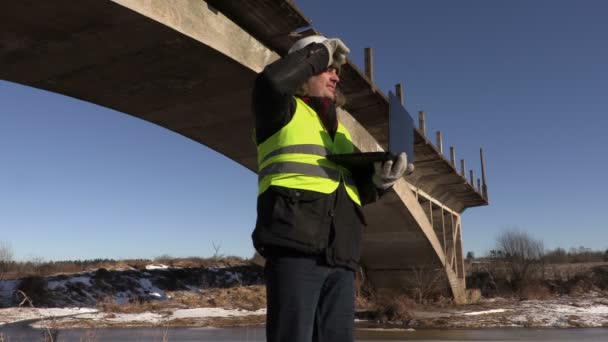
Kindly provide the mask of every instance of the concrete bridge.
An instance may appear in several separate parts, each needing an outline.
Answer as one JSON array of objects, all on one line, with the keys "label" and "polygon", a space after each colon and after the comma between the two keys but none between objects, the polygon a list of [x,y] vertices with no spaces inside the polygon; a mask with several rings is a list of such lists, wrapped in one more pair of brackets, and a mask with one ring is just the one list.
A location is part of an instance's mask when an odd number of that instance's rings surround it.
[{"label": "concrete bridge", "polygon": [[[233,0],[184,0],[180,1],[148,0],[61,0],[45,1],[5,0],[0,13],[0,79],[30,86],[73,97],[119,111],[159,125],[207,146],[256,172],[256,151],[251,139],[253,123],[250,107],[250,90],[255,75],[267,64],[283,55],[298,36],[291,33],[312,24],[290,0],[237,1]],[[488,204],[486,182],[475,187],[473,176],[467,181],[464,165],[458,171],[453,154],[450,161],[443,156],[441,144],[434,145],[426,138],[422,116],[421,124],[415,133],[416,172],[398,182],[392,191],[381,201],[365,208],[368,219],[362,262],[367,276],[375,287],[396,288],[444,279],[449,286],[456,302],[466,302],[460,215],[466,208]],[[349,104],[338,115],[352,133],[358,148],[363,151],[376,151],[386,146],[388,106],[387,98],[374,84],[371,64],[362,71],[349,62],[343,69],[341,85]],[[313,29],[301,34],[312,34]]]}]

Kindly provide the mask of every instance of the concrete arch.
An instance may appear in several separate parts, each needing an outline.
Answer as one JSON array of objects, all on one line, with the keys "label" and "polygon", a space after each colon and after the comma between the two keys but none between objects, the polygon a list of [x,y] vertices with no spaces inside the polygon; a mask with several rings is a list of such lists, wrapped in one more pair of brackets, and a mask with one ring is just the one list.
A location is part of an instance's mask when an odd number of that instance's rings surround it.
[{"label": "concrete arch", "polygon": [[252,120],[249,109],[250,87],[256,72],[270,61],[278,57],[241,28],[202,1],[181,1],[177,3],[162,1],[78,1],[28,2],[12,0],[0,17],[2,28],[0,32],[0,79],[50,91],[107,107],[159,125],[201,143],[251,169],[255,169],[255,149],[251,141]]}]

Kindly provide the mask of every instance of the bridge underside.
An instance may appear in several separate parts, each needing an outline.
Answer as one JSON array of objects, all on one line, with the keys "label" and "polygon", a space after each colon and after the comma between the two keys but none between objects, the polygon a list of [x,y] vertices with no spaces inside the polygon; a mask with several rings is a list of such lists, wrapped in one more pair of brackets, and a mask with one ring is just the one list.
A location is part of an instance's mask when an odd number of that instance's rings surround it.
[{"label": "bridge underside", "polygon": [[249,110],[251,86],[255,72],[214,49],[132,10],[110,1],[87,0],[83,1],[59,0],[34,2],[14,0],[0,14],[0,42],[2,49],[0,55],[0,79],[6,80],[66,95],[125,113],[159,125],[199,142],[227,156],[251,170],[255,170],[255,147],[251,140],[252,117]]},{"label": "bridge underside", "polygon": [[[229,14],[230,20],[221,12],[202,1],[186,0],[180,2],[123,0],[111,1],[89,0],[74,1],[70,0],[38,1],[8,0],[0,14],[0,79],[59,93],[119,111],[159,125],[207,146],[255,172],[255,147],[251,140],[253,121],[249,108],[252,80],[265,64],[279,56],[266,46],[281,50],[296,38],[286,36],[307,22],[288,0],[260,0],[258,8],[248,2],[210,1]],[[365,208],[369,223],[364,238],[363,264],[374,284],[380,287],[402,287],[423,270],[446,276],[457,303],[464,301],[460,213],[465,207],[488,203],[471,191],[465,179],[453,171],[422,135],[417,131],[416,156],[421,162],[413,175],[402,181],[380,202]],[[361,150],[377,150],[386,140],[387,104],[383,96],[351,63],[344,69],[343,88],[351,104],[341,116]],[[242,29],[233,20],[244,26],[265,22],[269,26],[260,31]],[[455,197],[441,185],[443,179],[458,190]],[[440,196],[446,197],[441,203],[435,199]],[[454,201],[449,209],[444,203]]]}]

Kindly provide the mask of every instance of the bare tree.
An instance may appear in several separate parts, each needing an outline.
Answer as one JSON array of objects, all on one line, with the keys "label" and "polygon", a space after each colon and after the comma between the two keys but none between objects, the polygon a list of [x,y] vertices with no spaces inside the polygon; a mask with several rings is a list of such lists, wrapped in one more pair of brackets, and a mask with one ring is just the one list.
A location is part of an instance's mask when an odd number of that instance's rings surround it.
[{"label": "bare tree", "polygon": [[525,283],[531,278],[533,266],[540,263],[542,259],[544,251],[544,246],[542,241],[533,239],[528,233],[517,229],[510,229],[502,232],[496,239],[496,247],[499,253],[504,259],[511,269],[512,280]]},{"label": "bare tree", "polygon": [[223,257],[223,254],[220,254],[221,244],[216,244],[213,240],[212,244],[214,251],[213,257],[214,259],[218,259]]},{"label": "bare tree", "polygon": [[8,243],[1,241],[0,242],[0,280],[4,279],[5,274],[9,271],[12,263],[13,256],[13,252],[11,247]]}]

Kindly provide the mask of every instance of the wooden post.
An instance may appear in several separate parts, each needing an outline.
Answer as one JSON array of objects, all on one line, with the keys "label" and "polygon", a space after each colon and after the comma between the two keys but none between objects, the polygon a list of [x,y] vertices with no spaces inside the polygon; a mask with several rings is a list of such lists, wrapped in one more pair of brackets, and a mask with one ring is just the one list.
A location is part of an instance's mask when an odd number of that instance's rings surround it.
[{"label": "wooden post", "polygon": [[420,111],[418,112],[419,116],[419,129],[424,137],[426,135],[425,122],[425,113],[424,111]]},{"label": "wooden post", "polygon": [[401,83],[399,83],[395,85],[395,92],[397,97],[399,98],[401,105],[404,105],[404,98],[403,91],[403,87]]},{"label": "wooden post", "polygon": [[482,184],[481,191],[483,196],[487,201],[488,199],[488,194],[486,181],[485,174],[485,165],[484,161],[483,152],[482,148],[480,148],[481,169],[482,177]]},{"label": "wooden post", "polygon": [[442,141],[442,136],[441,131],[437,131],[436,134],[436,144],[440,154],[443,154]]},{"label": "wooden post", "polygon": [[364,49],[365,55],[365,74],[369,81],[373,83],[373,51],[371,47],[368,47]]},{"label": "wooden post", "polygon": [[450,159],[451,163],[454,168],[456,167],[455,162],[456,159],[455,154],[455,150],[453,146],[451,146],[450,149]]},{"label": "wooden post", "polygon": [[474,172],[471,168],[470,173],[470,183],[473,188],[475,187],[474,176]]},{"label": "wooden post", "polygon": [[466,177],[465,159],[461,159],[461,175],[464,177]]}]

